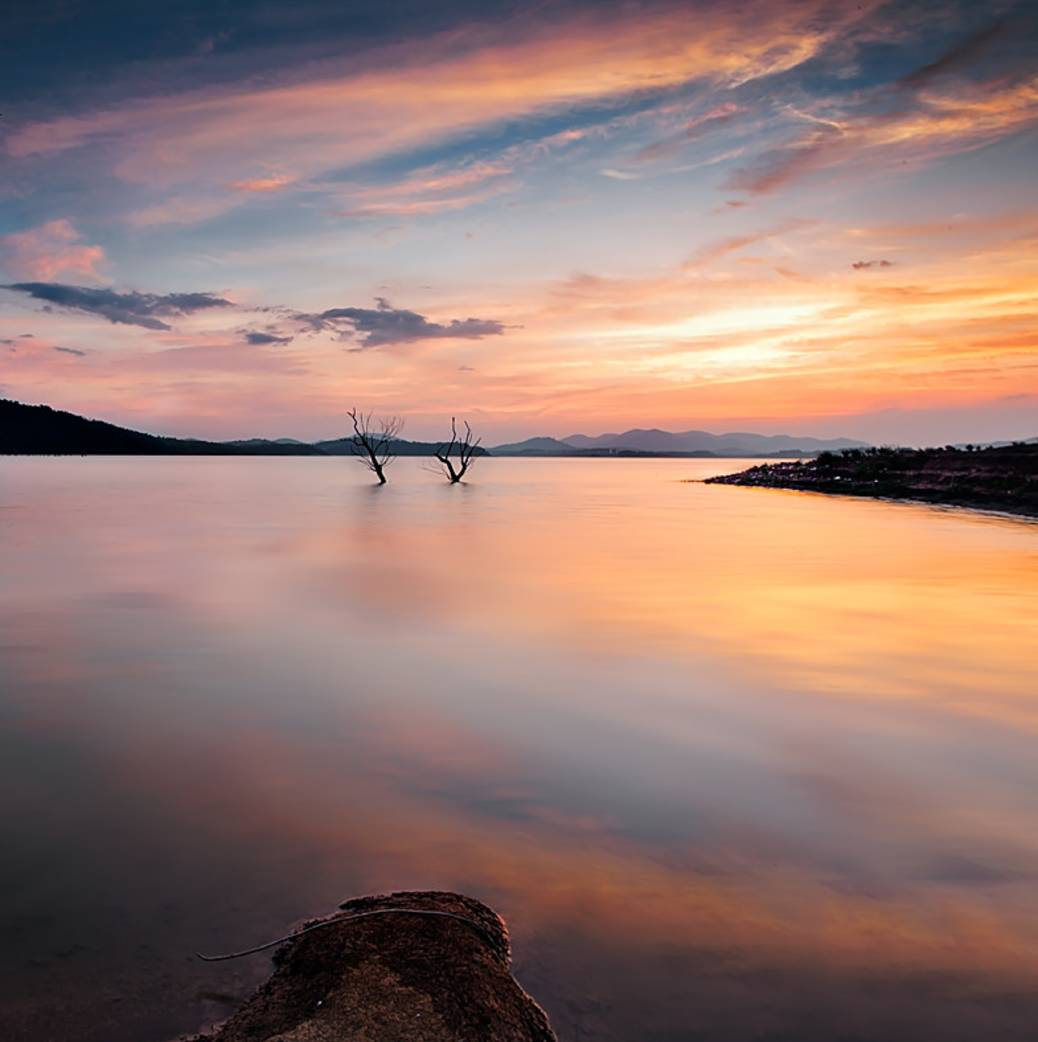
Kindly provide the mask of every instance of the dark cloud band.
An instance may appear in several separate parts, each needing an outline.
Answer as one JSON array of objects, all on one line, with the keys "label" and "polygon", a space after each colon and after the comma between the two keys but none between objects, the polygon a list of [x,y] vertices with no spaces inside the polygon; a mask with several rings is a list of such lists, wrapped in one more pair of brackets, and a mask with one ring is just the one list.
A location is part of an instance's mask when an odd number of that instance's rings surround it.
[{"label": "dark cloud band", "polygon": [[361,346],[366,348],[429,339],[457,338],[462,339],[475,339],[502,334],[506,328],[500,321],[474,318],[454,319],[447,323],[432,322],[418,312],[395,308],[384,298],[378,297],[375,308],[333,308],[317,314],[298,314],[298,318],[315,330],[333,330],[343,337],[357,337]]},{"label": "dark cloud band", "polygon": [[291,342],[294,337],[288,336],[284,336],[266,332],[258,331],[247,331],[244,335],[244,339],[248,344],[255,345],[286,344]]},{"label": "dark cloud band", "polygon": [[198,311],[231,306],[232,302],[208,293],[181,293],[161,294],[141,293],[133,291],[122,293],[111,290],[43,282],[25,282],[5,285],[0,288],[26,294],[51,306],[98,315],[115,324],[134,325],[153,330],[170,330],[170,325],[163,318],[178,317]]}]

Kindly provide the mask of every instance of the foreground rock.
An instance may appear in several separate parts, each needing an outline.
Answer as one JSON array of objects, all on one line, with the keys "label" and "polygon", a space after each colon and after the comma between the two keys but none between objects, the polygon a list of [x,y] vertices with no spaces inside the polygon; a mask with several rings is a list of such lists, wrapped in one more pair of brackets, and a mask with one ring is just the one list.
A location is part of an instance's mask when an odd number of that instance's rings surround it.
[{"label": "foreground rock", "polygon": [[850,450],[840,453],[822,453],[815,461],[760,465],[739,473],[707,479],[709,483],[778,488],[912,500],[989,509],[1038,516],[1038,443],[1018,444],[980,449],[878,449]]},{"label": "foreground rock", "polygon": [[[404,892],[346,902],[330,924],[289,941],[275,952],[275,972],[246,1005],[215,1033],[198,1037],[195,1042],[488,1042],[556,1042],[542,1008],[518,986],[510,971],[510,945],[505,924],[490,908],[468,897],[444,892]],[[448,912],[470,922],[441,917],[393,913],[346,921],[347,916],[387,908]]]}]

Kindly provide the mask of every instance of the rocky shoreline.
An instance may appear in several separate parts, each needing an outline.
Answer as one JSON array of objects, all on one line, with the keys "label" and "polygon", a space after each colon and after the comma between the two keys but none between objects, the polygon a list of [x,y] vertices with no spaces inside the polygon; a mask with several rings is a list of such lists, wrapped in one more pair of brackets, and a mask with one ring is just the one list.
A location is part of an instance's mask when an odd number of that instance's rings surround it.
[{"label": "rocky shoreline", "polygon": [[458,893],[402,892],[347,901],[329,919],[313,921],[274,952],[275,970],[266,983],[229,1020],[213,1032],[195,1036],[192,1042],[468,1042],[481,1038],[501,1042],[557,1042],[545,1013],[512,977],[510,944],[505,922],[486,905]]},{"label": "rocky shoreline", "polygon": [[917,501],[1000,511],[1038,518],[1038,443],[1029,442],[980,449],[951,447],[930,449],[875,448],[822,454],[812,461],[763,464],[738,473],[705,479],[707,483],[796,490]]}]

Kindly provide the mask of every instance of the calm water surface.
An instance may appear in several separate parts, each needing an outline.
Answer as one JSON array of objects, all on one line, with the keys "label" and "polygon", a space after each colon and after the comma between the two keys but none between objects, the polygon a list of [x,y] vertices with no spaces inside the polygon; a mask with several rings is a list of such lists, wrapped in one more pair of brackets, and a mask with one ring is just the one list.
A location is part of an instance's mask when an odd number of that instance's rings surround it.
[{"label": "calm water surface", "polygon": [[269,969],[265,957],[209,967],[190,955],[257,944],[353,895],[402,888],[460,888],[500,909],[512,926],[518,978],[548,1009],[563,1042],[951,1042],[1031,1042],[1038,1013],[1038,524],[964,512],[682,482],[733,468],[731,461],[482,460],[467,487],[441,485],[413,460],[397,461],[389,487],[373,489],[349,459],[0,459],[0,1026],[4,1042],[161,1042],[227,1015]]}]

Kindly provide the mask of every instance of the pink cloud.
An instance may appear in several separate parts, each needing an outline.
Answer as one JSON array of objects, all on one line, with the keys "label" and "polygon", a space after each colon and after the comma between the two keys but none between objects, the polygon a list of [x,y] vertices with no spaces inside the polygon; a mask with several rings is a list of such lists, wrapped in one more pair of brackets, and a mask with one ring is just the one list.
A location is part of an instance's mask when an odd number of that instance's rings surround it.
[{"label": "pink cloud", "polygon": [[241,180],[233,182],[230,187],[235,190],[253,193],[263,193],[279,191],[295,183],[297,179],[294,175],[280,174],[276,174],[263,177]]},{"label": "pink cloud", "polygon": [[105,262],[105,254],[102,246],[82,244],[80,234],[68,219],[56,219],[36,228],[0,237],[0,264],[14,278],[50,281],[60,276],[73,276],[83,279],[96,280],[102,278],[97,267]]}]

